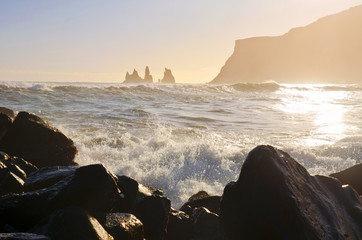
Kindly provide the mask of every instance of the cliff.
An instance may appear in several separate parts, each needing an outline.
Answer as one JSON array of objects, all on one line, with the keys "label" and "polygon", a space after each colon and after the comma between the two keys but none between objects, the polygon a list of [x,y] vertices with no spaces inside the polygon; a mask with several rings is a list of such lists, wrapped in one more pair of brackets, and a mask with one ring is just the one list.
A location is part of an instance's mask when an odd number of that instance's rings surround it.
[{"label": "cliff", "polygon": [[311,24],[304,27],[296,28],[281,36],[271,37],[259,37],[237,40],[233,54],[226,62],[217,76],[211,83],[216,84],[225,84],[241,82],[252,82],[257,83],[272,80],[282,83],[355,83],[362,82],[362,60],[361,56],[362,50],[362,4],[342,12],[322,18]]}]

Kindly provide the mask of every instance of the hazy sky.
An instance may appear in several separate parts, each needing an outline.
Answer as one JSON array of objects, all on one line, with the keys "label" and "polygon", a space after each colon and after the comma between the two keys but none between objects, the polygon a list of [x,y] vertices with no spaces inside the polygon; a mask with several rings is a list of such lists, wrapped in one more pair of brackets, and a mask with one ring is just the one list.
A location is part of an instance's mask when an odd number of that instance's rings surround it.
[{"label": "hazy sky", "polygon": [[164,67],[171,68],[177,82],[208,82],[215,77],[233,50],[235,40],[254,36],[283,34],[291,28],[306,25],[321,17],[347,9],[352,6],[362,4],[362,0],[193,0],[117,0],[60,0],[56,1],[46,0],[0,0],[0,81],[89,81],[122,82],[127,71],[132,72],[135,67],[143,78],[145,65],[149,66],[155,80],[162,77]]}]

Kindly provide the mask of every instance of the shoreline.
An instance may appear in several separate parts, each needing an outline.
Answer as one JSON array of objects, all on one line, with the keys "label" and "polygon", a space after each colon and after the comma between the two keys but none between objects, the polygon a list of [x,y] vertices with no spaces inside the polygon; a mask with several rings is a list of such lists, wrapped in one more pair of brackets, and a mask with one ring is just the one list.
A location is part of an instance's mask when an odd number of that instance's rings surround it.
[{"label": "shoreline", "polygon": [[[78,239],[82,236],[88,239],[165,239],[236,239],[245,238],[263,239],[267,236],[277,239],[301,239],[326,236],[333,238],[340,236],[355,239],[362,238],[362,227],[359,222],[362,217],[361,181],[359,177],[362,172],[361,164],[334,175],[345,184],[353,184],[356,190],[349,186],[344,186],[335,178],[324,176],[312,176],[287,153],[270,146],[258,146],[249,153],[241,169],[239,179],[226,185],[222,196],[211,196],[203,191],[196,193],[178,210],[172,208],[171,202],[160,189],[138,183],[132,176],[115,175],[99,164],[78,167],[73,160],[77,151],[72,141],[49,123],[33,114],[21,112],[15,117],[14,112],[2,107],[0,129],[4,129],[0,139],[1,162],[0,169],[1,189],[9,191],[0,195],[0,214],[8,217],[0,219],[0,237],[10,234],[36,234],[44,239]],[[294,216],[292,222],[286,217],[285,212],[290,216]],[[31,152],[24,145],[33,144]],[[266,218],[263,223],[258,222],[259,218]],[[316,218],[319,223],[322,228],[315,225]],[[333,204],[324,201],[326,196]],[[297,224],[299,219],[304,219],[302,224]],[[292,208],[286,207],[291,204],[297,204]],[[325,231],[333,226],[334,231]],[[69,229],[60,233],[59,229]],[[322,219],[330,219],[327,223]],[[315,210],[308,212],[310,207]],[[59,226],[60,221],[65,224]],[[308,200],[314,203],[309,205]]]}]

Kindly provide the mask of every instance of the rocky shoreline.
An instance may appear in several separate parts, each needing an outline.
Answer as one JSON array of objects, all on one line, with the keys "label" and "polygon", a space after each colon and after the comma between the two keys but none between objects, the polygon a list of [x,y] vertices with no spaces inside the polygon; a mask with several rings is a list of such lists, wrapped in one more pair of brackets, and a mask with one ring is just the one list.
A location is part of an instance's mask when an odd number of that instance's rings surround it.
[{"label": "rocky shoreline", "polygon": [[78,167],[74,160],[77,150],[72,141],[49,123],[34,114],[20,111],[16,116],[12,110],[0,107],[0,239],[164,239],[168,240],[191,239],[362,239],[362,164],[329,176],[311,176],[306,169],[286,153],[271,146],[258,146],[250,152],[242,167],[239,179],[226,185],[222,196],[210,196],[202,190],[194,195],[178,210],[172,208],[171,202],[160,189],[139,183],[130,176],[115,175],[99,164]]}]

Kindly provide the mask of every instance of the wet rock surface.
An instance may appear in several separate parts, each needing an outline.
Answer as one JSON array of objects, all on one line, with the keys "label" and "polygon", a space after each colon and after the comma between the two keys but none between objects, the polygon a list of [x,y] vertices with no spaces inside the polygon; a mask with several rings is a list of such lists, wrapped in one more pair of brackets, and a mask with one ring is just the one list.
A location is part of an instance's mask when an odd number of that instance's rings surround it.
[{"label": "wet rock surface", "polygon": [[319,176],[312,176],[298,163],[286,153],[269,146],[259,146],[250,152],[242,167],[238,181],[227,184],[222,195],[220,221],[223,233],[226,239],[358,239],[362,238],[362,207],[361,199],[355,191],[349,186],[343,187],[340,182],[332,178]]},{"label": "wet rock surface", "polygon": [[361,197],[362,195],[362,163],[356,165],[337,173],[332,174],[329,176],[336,178],[343,184],[348,184],[352,186],[359,194]]},{"label": "wet rock surface", "polygon": [[143,223],[133,215],[132,214],[124,213],[110,213],[106,215],[106,220],[104,224],[105,228],[106,229],[108,233],[110,233],[115,240],[143,240],[144,236]]},{"label": "wet rock surface", "polygon": [[49,240],[51,239],[46,236],[32,233],[0,233],[0,240]]},{"label": "wet rock surface", "polygon": [[14,111],[8,108],[4,107],[0,107],[0,114],[4,114],[11,118],[11,119],[15,118],[15,114]]},{"label": "wet rock surface", "polygon": [[38,167],[64,165],[75,165],[74,158],[77,152],[72,140],[68,138],[57,129],[52,126],[47,122],[36,115],[26,112],[19,112],[11,126],[3,137],[0,146],[0,150],[12,155],[14,155],[22,158]]},{"label": "wet rock surface", "polygon": [[24,191],[27,192],[38,190],[40,189],[49,187],[53,185],[66,177],[74,175],[77,168],[78,167],[72,166],[55,166],[51,167],[45,167],[31,173],[27,178],[24,185]]}]

